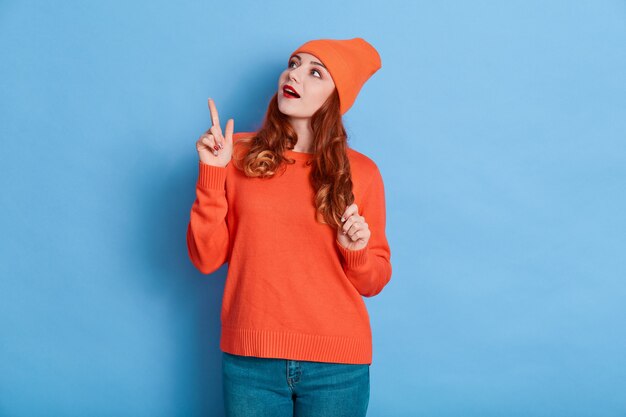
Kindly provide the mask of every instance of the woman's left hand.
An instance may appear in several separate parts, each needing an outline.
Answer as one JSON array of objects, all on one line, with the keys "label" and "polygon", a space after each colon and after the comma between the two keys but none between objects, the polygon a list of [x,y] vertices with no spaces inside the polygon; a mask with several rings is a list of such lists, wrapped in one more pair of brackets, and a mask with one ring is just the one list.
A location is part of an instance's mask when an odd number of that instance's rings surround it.
[{"label": "woman's left hand", "polygon": [[347,207],[343,215],[343,225],[337,229],[337,239],[344,248],[351,250],[359,250],[366,247],[371,235],[370,229],[363,216],[358,215],[358,206],[354,203]]}]

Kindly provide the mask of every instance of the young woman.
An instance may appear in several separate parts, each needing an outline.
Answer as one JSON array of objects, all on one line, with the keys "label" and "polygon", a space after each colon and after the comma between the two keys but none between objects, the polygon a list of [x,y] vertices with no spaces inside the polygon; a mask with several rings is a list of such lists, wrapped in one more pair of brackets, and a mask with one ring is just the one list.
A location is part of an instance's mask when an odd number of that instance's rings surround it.
[{"label": "young woman", "polygon": [[391,279],[390,249],[385,234],[385,197],[382,176],[373,160],[349,147],[341,116],[350,108],[363,84],[382,66],[378,51],[361,37],[345,40],[318,39],[304,43],[292,53],[278,81],[278,90],[270,102],[262,127],[256,132],[234,132],[234,119],[228,120],[223,134],[214,101],[208,100],[213,126],[195,143],[199,156],[199,174],[187,232],[188,252],[192,263],[206,275],[229,263],[221,311],[221,339],[224,404],[227,416],[365,416],[369,400],[369,370],[372,360],[372,337],[368,314],[363,298],[377,295]]}]

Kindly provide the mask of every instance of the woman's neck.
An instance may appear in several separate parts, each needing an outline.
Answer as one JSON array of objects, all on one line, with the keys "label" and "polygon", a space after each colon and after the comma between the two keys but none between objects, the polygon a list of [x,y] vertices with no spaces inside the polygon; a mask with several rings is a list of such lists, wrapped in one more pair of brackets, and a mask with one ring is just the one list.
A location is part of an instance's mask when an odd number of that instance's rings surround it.
[{"label": "woman's neck", "polygon": [[313,146],[313,133],[310,127],[310,117],[305,119],[292,119],[290,122],[292,126],[296,132],[298,140],[294,147],[294,151],[298,152],[302,152],[311,153],[314,151]]}]

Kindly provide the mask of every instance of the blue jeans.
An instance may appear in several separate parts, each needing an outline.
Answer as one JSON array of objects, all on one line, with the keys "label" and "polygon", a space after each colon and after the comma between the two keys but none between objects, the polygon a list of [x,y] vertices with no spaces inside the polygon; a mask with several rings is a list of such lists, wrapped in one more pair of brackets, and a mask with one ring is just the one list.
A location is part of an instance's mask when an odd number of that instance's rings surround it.
[{"label": "blue jeans", "polygon": [[280,417],[361,417],[366,416],[370,392],[370,364],[349,364],[317,362],[235,355],[222,351],[222,367],[224,406],[227,417],[259,417],[263,416]]}]

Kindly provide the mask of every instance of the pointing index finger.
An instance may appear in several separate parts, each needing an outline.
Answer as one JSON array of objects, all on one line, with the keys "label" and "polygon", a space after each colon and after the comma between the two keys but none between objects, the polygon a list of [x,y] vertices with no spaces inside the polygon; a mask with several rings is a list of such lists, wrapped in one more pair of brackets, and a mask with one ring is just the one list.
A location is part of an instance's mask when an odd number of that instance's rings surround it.
[{"label": "pointing index finger", "polygon": [[208,100],[208,104],[210,111],[212,123],[212,125],[217,127],[221,133],[221,127],[220,125],[218,113],[214,102],[213,99],[209,98]]}]

